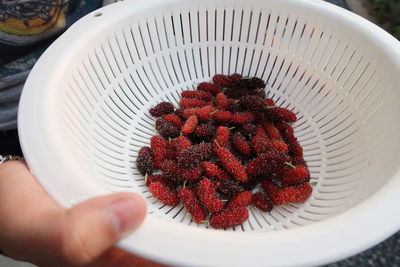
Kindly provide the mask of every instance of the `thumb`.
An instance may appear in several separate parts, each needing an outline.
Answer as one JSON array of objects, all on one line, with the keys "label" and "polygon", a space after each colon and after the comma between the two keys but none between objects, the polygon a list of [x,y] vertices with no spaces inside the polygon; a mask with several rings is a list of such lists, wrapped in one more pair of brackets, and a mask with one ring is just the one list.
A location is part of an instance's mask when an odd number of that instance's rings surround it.
[{"label": "thumb", "polygon": [[128,193],[115,193],[115,194],[94,198],[77,205],[66,211],[65,219],[60,230],[59,236],[60,240],[62,257],[72,265],[84,265],[90,263],[114,245],[119,239],[137,228],[143,222],[146,212],[146,205],[143,199],[136,194]]}]

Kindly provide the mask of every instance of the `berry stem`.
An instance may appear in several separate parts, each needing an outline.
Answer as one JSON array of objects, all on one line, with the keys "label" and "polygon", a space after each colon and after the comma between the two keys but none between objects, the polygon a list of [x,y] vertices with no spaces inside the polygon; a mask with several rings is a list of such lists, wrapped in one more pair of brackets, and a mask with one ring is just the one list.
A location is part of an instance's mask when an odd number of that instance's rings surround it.
[{"label": "berry stem", "polygon": [[258,88],[257,91],[259,93],[263,91],[264,90],[266,89],[264,88]]},{"label": "berry stem", "polygon": [[230,131],[234,129],[235,129],[235,127],[231,127],[227,129]]},{"label": "berry stem", "polygon": [[144,181],[145,185],[147,185],[148,175],[148,173],[146,173],[145,176],[145,180]]},{"label": "berry stem", "polygon": [[183,186],[184,189],[186,186],[187,180],[185,180]]},{"label": "berry stem", "polygon": [[241,101],[239,99],[235,101],[235,104],[239,103]]},{"label": "berry stem", "polygon": [[220,148],[222,147],[218,144],[217,140],[214,140],[215,144]]},{"label": "berry stem", "polygon": [[172,141],[171,137],[169,137],[169,145],[170,145]]},{"label": "berry stem", "polygon": [[241,80],[247,80],[252,79],[252,77],[242,77]]},{"label": "berry stem", "polygon": [[273,106],[266,106],[267,109],[276,108],[278,107],[275,105]]},{"label": "berry stem", "polygon": [[209,115],[213,115],[218,112],[218,109],[216,109],[216,110],[210,113],[209,114]]},{"label": "berry stem", "polygon": [[316,186],[317,184],[317,182],[313,182],[309,183],[311,186]]},{"label": "berry stem", "polygon": [[293,169],[296,169],[296,167],[290,163],[289,162],[285,162],[285,164]]}]

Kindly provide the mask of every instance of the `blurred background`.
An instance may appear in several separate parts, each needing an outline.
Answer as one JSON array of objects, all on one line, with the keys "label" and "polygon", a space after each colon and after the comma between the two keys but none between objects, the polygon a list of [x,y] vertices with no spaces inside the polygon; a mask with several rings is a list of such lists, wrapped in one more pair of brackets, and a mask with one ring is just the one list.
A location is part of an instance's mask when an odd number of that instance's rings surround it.
[{"label": "blurred background", "polygon": [[[16,121],[19,96],[25,80],[36,61],[47,47],[67,28],[82,16],[104,5],[110,4],[118,0],[33,0],[0,0],[0,154],[22,155],[19,145]],[[375,23],[400,40],[400,0],[326,0],[326,1],[351,11]],[[327,265],[327,267],[346,266],[400,266],[400,231],[377,246],[357,255],[341,261]],[[0,267],[26,267],[34,265],[15,261],[0,255]],[[17,20],[21,24],[8,24],[8,18],[18,16]],[[18,10],[30,10],[22,14],[18,14]],[[46,27],[38,26],[38,19],[44,20],[39,22]],[[31,34],[29,30],[36,33]],[[23,30],[26,34],[21,34]]]}]

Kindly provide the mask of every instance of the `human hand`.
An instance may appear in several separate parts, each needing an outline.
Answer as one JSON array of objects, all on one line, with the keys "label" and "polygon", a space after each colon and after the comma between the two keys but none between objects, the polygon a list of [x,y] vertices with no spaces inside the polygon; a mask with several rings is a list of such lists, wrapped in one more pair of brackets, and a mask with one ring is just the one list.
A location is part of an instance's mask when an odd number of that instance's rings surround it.
[{"label": "human hand", "polygon": [[94,266],[98,267],[115,266],[162,266],[130,254],[112,245],[119,239],[137,228],[142,222],[146,213],[146,203],[138,195],[130,193],[116,193],[91,199],[77,205],[70,209],[65,209],[54,202],[39,185],[29,171],[24,161],[11,161],[0,165],[0,247],[6,255],[18,260],[28,261],[40,266]]}]

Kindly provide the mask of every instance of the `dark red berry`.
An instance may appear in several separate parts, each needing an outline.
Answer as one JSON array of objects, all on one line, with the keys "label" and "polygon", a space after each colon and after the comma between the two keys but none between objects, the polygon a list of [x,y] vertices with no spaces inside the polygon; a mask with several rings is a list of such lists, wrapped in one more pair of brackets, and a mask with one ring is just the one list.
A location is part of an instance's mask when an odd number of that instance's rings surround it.
[{"label": "dark red berry", "polygon": [[270,212],[271,211],[273,207],[273,202],[266,194],[259,192],[255,194],[254,193],[253,201],[254,205],[259,209],[262,211],[266,212]]},{"label": "dark red berry", "polygon": [[248,123],[240,126],[239,131],[243,136],[249,139],[253,138],[255,136],[256,132],[256,126],[254,124]]},{"label": "dark red berry", "polygon": [[216,188],[221,194],[226,196],[230,198],[238,194],[244,190],[243,188],[238,181],[234,180],[232,180],[228,177],[227,179],[222,179],[217,181],[216,184]]},{"label": "dark red berry", "polygon": [[212,147],[210,143],[201,143],[196,145],[195,145],[183,150],[178,156],[177,158],[179,167],[184,168],[190,168],[198,166],[200,162],[208,160],[211,156],[212,152]]},{"label": "dark red berry", "polygon": [[266,100],[262,98],[257,96],[247,95],[248,96],[243,96],[239,98],[239,103],[242,108],[248,110],[259,112],[263,112],[266,110],[267,104]]},{"label": "dark red berry", "polygon": [[146,173],[149,175],[153,173],[153,153],[150,147],[143,147],[139,150],[136,162],[137,167],[139,171],[142,175],[145,175]]},{"label": "dark red berry", "polygon": [[196,129],[195,132],[198,137],[202,139],[208,139],[206,140],[213,138],[215,134],[216,128],[212,126],[207,124],[201,124],[203,125],[199,125]]},{"label": "dark red berry", "polygon": [[150,114],[154,117],[160,117],[166,114],[169,114],[174,112],[174,106],[169,102],[162,102],[158,104],[155,107],[150,109]]},{"label": "dark red berry", "polygon": [[288,122],[295,122],[297,119],[296,115],[291,111],[287,109],[279,107],[274,107],[276,108],[267,108],[265,112],[265,116],[271,121],[279,122],[283,121]]},{"label": "dark red berry", "polygon": [[246,167],[247,174],[253,176],[257,176],[263,174],[274,172],[274,171],[284,167],[287,159],[287,157],[285,153],[279,151],[271,150],[257,156],[254,160],[250,161]]},{"label": "dark red berry", "polygon": [[239,153],[240,154],[247,157],[248,156],[251,154],[251,150],[250,146],[246,140],[240,135],[238,134],[234,134],[231,140],[232,140],[232,143],[235,148]]},{"label": "dark red berry", "polygon": [[161,119],[157,119],[156,122],[156,129],[160,135],[164,138],[168,139],[169,137],[172,138],[179,136],[179,129],[177,128],[171,123],[165,120]]},{"label": "dark red berry", "polygon": [[220,92],[220,88],[214,84],[207,82],[202,82],[197,86],[197,90],[204,91],[208,92],[215,96]]}]

